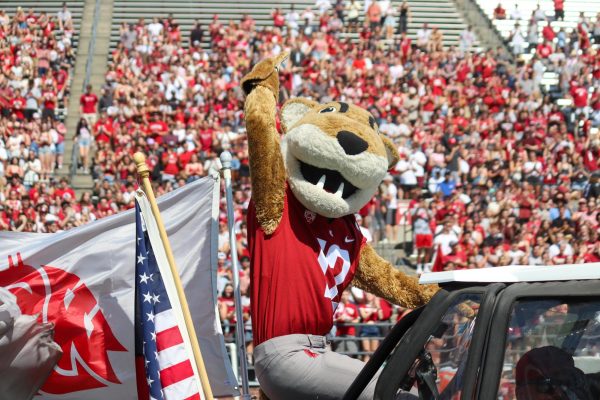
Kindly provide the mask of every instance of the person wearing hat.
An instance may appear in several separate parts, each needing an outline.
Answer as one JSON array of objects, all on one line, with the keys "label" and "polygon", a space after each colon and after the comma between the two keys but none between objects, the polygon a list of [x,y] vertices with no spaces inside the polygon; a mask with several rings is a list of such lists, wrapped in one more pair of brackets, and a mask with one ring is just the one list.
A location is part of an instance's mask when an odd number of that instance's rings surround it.
[{"label": "person wearing hat", "polygon": [[443,270],[449,270],[466,269],[468,265],[467,256],[461,245],[458,241],[452,241],[449,243],[450,249],[450,253],[443,256]]}]

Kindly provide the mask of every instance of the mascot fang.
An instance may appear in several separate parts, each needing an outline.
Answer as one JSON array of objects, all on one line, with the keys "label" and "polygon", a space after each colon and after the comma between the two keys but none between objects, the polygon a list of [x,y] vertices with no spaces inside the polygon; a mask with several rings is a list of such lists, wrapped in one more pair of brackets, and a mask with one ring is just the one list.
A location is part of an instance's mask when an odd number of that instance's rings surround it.
[{"label": "mascot fang", "polygon": [[[278,69],[287,55],[283,54],[276,58],[261,60],[241,82],[246,96],[245,115],[249,147],[249,157],[252,186],[252,199],[248,212],[249,249],[251,254],[251,311],[255,349],[255,369],[264,394],[273,400],[340,399],[364,365],[361,361],[330,351],[325,336],[333,327],[333,316],[343,291],[351,284],[396,304],[412,308],[427,303],[438,287],[419,286],[416,278],[407,276],[383,259],[366,243],[354,216],[373,196],[389,167],[397,163],[397,153],[392,143],[379,133],[375,118],[364,109],[344,102],[321,104],[302,98],[291,99],[284,104],[281,111],[282,128],[285,134],[282,141],[276,127],[277,102],[279,91]],[[363,393],[362,399],[373,399],[375,379]]]}]

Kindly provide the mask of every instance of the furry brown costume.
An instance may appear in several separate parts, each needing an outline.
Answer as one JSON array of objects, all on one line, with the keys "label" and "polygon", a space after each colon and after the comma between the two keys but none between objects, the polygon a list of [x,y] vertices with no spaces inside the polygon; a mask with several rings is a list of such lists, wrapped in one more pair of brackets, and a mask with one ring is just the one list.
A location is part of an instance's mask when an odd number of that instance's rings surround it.
[{"label": "furry brown costume", "polygon": [[[328,218],[338,218],[356,213],[372,198],[389,167],[395,165],[398,160],[397,152],[392,142],[378,132],[378,128],[372,115],[364,109],[342,102],[319,104],[311,100],[300,98],[291,99],[284,104],[281,111],[282,128],[285,136],[282,142],[276,128],[276,115],[279,86],[278,68],[287,55],[281,55],[276,58],[260,61],[242,81],[242,87],[247,96],[245,104],[245,115],[249,147],[249,157],[253,200],[259,225],[267,236],[275,232],[281,220],[284,209],[286,183],[300,203],[309,210]],[[427,302],[437,290],[437,286],[419,286],[417,279],[404,274],[378,255],[370,245],[364,245],[360,254],[360,260],[352,284],[391,302],[405,307],[414,308]]]}]

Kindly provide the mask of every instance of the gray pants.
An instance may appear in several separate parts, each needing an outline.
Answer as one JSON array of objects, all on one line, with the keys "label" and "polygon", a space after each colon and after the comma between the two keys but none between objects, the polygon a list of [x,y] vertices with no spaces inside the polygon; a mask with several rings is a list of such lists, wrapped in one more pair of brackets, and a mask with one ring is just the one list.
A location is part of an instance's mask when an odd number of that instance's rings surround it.
[{"label": "gray pants", "polygon": [[[340,400],[364,366],[364,362],[330,351],[325,337],[313,335],[295,334],[273,338],[261,344],[254,349],[254,365],[261,388],[271,400],[305,400],[309,399],[330,400]],[[378,373],[365,389],[359,399],[364,400],[373,400],[375,385],[378,377]]]}]

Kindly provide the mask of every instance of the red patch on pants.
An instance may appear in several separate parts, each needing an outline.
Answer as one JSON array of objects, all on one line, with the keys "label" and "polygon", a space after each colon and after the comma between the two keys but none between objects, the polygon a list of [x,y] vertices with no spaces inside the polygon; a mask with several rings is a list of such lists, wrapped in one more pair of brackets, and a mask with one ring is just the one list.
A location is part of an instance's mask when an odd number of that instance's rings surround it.
[{"label": "red patch on pants", "polygon": [[311,358],[315,358],[320,354],[318,354],[307,349],[304,349],[305,354],[306,354]]}]

